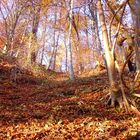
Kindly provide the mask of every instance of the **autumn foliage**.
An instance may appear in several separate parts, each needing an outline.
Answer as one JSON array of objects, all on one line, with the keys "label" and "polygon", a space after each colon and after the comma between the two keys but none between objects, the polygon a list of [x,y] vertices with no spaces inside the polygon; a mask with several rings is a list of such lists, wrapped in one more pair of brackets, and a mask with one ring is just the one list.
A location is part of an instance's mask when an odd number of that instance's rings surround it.
[{"label": "autumn foliage", "polygon": [[140,51],[139,47],[140,43],[139,37],[140,21],[139,9],[140,3],[138,0],[126,0],[122,1],[112,0],[103,1],[99,0],[17,0],[1,0],[0,3],[0,140],[140,140],[140,55]]}]

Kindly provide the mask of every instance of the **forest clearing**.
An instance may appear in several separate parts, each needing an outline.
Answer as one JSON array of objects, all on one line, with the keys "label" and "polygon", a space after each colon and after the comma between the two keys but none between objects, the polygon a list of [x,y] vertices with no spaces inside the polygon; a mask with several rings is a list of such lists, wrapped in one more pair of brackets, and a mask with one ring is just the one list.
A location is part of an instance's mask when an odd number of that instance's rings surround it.
[{"label": "forest clearing", "polygon": [[140,0],[0,0],[0,140],[140,140]]}]

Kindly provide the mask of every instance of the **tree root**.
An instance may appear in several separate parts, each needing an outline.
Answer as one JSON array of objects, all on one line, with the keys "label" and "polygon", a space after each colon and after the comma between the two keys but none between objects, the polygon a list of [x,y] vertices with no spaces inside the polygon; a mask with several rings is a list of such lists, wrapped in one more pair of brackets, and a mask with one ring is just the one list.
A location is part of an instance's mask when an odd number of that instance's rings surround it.
[{"label": "tree root", "polygon": [[124,95],[125,96],[125,100],[124,98],[122,94],[121,90],[120,90],[113,92],[108,95],[109,97],[108,102],[107,100],[107,105],[110,105],[108,106],[113,107],[121,109],[125,108],[125,110],[129,113],[131,111],[140,116],[140,112],[138,110],[134,99],[130,94]]},{"label": "tree root", "polygon": [[123,107],[122,104],[123,100],[121,92],[121,90],[115,90],[117,91],[113,90],[115,91],[110,91],[109,96],[109,100],[108,98],[107,105],[108,105],[112,107],[116,107],[115,108],[117,107],[122,108]]}]

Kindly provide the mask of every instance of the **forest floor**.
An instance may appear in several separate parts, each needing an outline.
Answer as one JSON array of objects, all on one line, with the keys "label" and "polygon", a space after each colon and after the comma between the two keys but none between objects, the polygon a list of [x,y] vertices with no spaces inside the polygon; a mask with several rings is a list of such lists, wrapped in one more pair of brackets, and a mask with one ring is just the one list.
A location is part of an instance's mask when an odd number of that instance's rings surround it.
[{"label": "forest floor", "polygon": [[16,81],[11,81],[9,77],[9,71],[7,66],[0,65],[0,70],[1,74],[0,75],[0,140],[140,140],[140,118],[132,113],[127,113],[114,108],[108,107],[105,103],[107,99],[108,90],[109,86],[108,81],[106,70],[103,70],[99,72],[91,71],[84,74],[77,78],[76,81],[70,82],[66,74],[51,72],[47,72],[50,74],[48,79],[41,80],[28,74],[21,77]]}]

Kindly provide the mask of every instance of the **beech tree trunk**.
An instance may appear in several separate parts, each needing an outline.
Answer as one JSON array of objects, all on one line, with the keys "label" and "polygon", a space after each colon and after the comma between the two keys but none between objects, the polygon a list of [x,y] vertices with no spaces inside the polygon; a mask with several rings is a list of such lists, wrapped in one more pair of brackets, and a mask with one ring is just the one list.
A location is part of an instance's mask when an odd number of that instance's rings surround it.
[{"label": "beech tree trunk", "polygon": [[68,72],[68,48],[66,43],[67,41],[66,37],[64,37],[64,41],[65,49],[65,71]]},{"label": "beech tree trunk", "polygon": [[45,27],[44,32],[42,37],[43,39],[43,44],[41,54],[41,58],[40,62],[43,66],[43,63],[45,51],[46,37],[46,32],[47,28],[46,27],[47,23],[45,21]]},{"label": "beech tree trunk", "polygon": [[69,13],[69,28],[68,43],[68,49],[67,47],[68,55],[69,69],[70,78],[71,80],[75,80],[74,71],[73,67],[72,54],[72,24],[73,20],[72,22],[73,17],[72,19],[73,13],[73,0],[70,0],[70,4],[69,8],[70,6]]},{"label": "beech tree trunk", "polygon": [[101,0],[98,0],[98,7],[99,17],[102,33],[102,35],[104,43],[104,49],[105,53],[106,65],[108,73],[108,76],[110,84],[110,98],[108,104],[114,107],[117,103],[121,108],[122,106],[122,100],[121,91],[118,86],[116,81],[116,77],[115,62],[114,58],[109,47],[109,41],[108,34],[105,22],[104,12],[102,6]]},{"label": "beech tree trunk", "polygon": [[36,5],[39,4],[37,0],[35,4],[32,2],[33,12],[33,19],[32,23],[33,21],[32,26],[32,33],[33,37],[32,38],[32,42],[35,42],[31,44],[33,45],[30,47],[32,47],[31,58],[31,62],[32,64],[36,63],[37,53],[37,34],[39,23],[40,17],[40,13],[41,9],[40,4],[37,8]]},{"label": "beech tree trunk", "polygon": [[[93,20],[93,27],[95,27],[93,31],[93,35],[94,33],[96,37],[96,44],[99,51],[100,49],[100,53],[102,56],[102,50],[100,37],[99,32],[98,18],[97,15],[98,17],[97,13],[98,15],[97,10],[98,9],[94,7],[96,7],[96,4],[98,0],[96,0],[96,1],[90,4],[89,7],[90,12]],[[93,38],[95,38],[94,35]],[[104,60],[104,55],[103,58]]]}]

